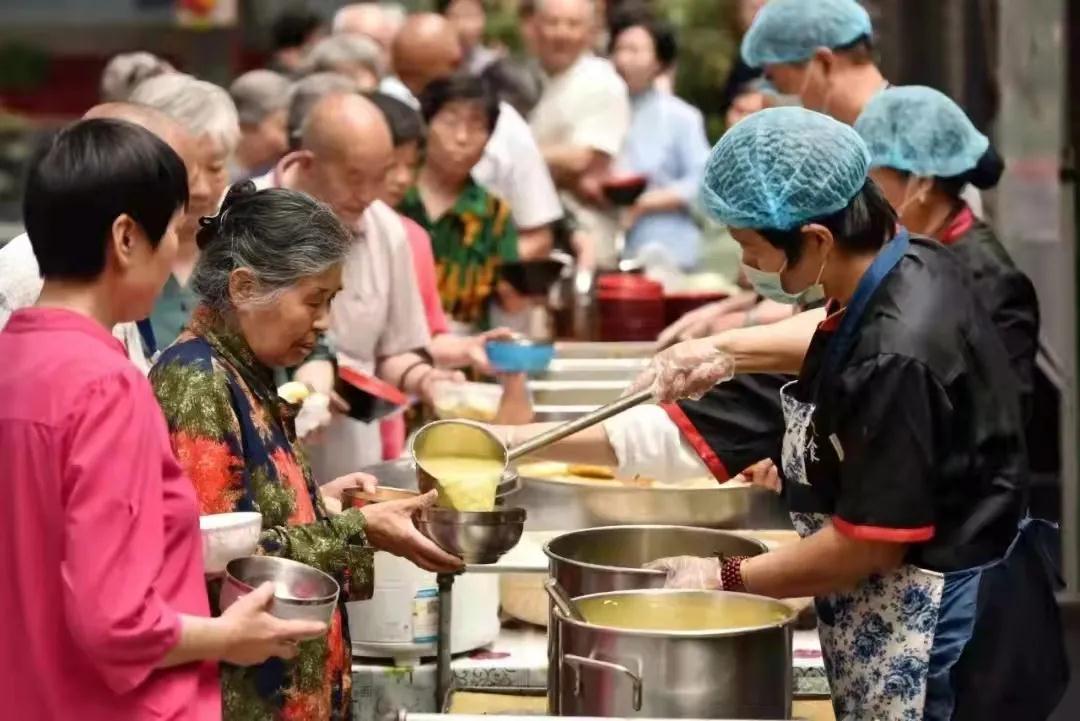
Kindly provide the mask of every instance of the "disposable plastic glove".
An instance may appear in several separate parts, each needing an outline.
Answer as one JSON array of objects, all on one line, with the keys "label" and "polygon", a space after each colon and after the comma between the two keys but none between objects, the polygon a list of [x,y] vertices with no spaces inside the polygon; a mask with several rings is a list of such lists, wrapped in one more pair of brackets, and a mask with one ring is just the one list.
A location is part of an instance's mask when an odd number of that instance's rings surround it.
[{"label": "disposable plastic glove", "polygon": [[720,588],[720,560],[716,558],[703,558],[691,556],[680,556],[660,559],[643,566],[647,570],[664,571],[667,575],[664,588],[686,590],[714,590]]},{"label": "disposable plastic glove", "polygon": [[671,402],[683,399],[699,399],[717,384],[732,379],[736,365],[732,356],[715,348],[709,339],[699,339],[680,343],[656,355],[631,386],[630,393],[651,389],[658,402]]}]

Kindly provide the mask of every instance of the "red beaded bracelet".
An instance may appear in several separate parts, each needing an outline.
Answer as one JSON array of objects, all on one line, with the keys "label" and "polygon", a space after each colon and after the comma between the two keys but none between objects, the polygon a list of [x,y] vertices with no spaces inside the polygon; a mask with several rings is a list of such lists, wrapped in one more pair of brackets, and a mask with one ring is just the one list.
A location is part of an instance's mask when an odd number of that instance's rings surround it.
[{"label": "red beaded bracelet", "polygon": [[746,591],[741,571],[741,565],[749,557],[745,556],[733,556],[722,558],[720,568],[720,590],[729,591]]}]

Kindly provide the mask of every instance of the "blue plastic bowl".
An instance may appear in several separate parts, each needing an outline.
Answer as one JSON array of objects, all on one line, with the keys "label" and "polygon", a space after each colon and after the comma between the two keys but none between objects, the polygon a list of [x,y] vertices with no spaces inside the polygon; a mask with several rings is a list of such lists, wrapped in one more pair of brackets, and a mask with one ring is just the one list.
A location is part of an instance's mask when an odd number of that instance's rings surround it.
[{"label": "blue plastic bowl", "polygon": [[535,344],[530,342],[516,341],[488,341],[485,347],[492,368],[498,373],[537,373],[545,371],[549,366],[555,354],[554,344]]}]

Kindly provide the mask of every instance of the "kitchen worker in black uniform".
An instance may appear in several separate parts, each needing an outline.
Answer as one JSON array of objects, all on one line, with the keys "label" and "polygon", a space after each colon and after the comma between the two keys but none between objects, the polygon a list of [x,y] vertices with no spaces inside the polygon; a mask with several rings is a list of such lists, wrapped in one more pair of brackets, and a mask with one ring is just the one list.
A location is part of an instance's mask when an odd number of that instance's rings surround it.
[{"label": "kitchen worker in black uniform", "polygon": [[[657,561],[674,587],[706,587],[780,597],[814,596],[834,706],[838,719],[1043,719],[1055,708],[1068,676],[1047,549],[1051,526],[1027,518],[1027,462],[1017,380],[1001,337],[977,298],[970,271],[946,246],[898,227],[894,211],[869,176],[870,152],[853,128],[803,108],[775,108],[752,115],[726,133],[709,158],[703,192],[708,211],[729,226],[742,249],[745,273],[762,296],[802,303],[828,298],[827,317],[814,329],[803,316],[771,326],[773,348],[755,347],[748,334],[690,341],[658,354],[638,385],[650,385],[662,401],[700,393],[739,370],[760,369],[760,358],[787,359],[798,378],[781,393],[786,428],[781,452],[783,492],[801,541],[754,558],[676,558]],[[777,327],[791,331],[778,341]]]},{"label": "kitchen worker in black uniform", "polygon": [[990,227],[976,217],[961,197],[961,190],[969,184],[983,190],[995,187],[1005,167],[986,136],[979,132],[957,104],[938,90],[921,86],[888,87],[869,101],[854,126],[871,151],[871,176],[896,210],[901,224],[913,233],[937,239],[950,248],[972,274],[974,293],[988,312],[1001,337],[1018,380],[1025,417],[1030,417],[1040,322],[1039,305],[1031,279],[1019,270]]}]

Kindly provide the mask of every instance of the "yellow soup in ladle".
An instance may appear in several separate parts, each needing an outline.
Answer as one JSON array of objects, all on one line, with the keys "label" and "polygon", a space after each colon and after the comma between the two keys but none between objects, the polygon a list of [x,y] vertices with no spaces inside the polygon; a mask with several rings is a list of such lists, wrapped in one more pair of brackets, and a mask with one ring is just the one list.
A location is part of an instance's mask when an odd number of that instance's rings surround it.
[{"label": "yellow soup in ladle", "polygon": [[502,477],[504,465],[497,460],[472,457],[445,457],[424,458],[420,462],[423,468],[436,479],[439,496],[438,506],[458,511],[492,511],[495,507],[497,489]]}]

